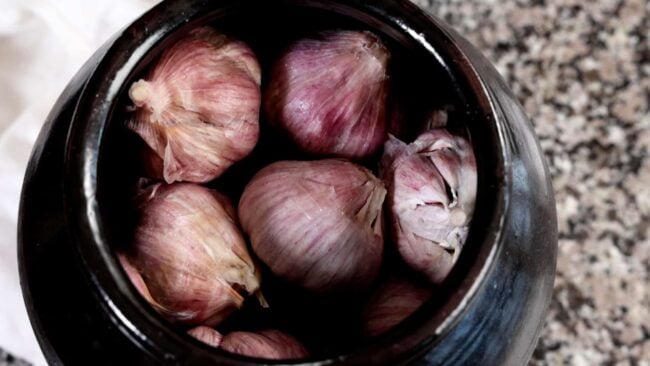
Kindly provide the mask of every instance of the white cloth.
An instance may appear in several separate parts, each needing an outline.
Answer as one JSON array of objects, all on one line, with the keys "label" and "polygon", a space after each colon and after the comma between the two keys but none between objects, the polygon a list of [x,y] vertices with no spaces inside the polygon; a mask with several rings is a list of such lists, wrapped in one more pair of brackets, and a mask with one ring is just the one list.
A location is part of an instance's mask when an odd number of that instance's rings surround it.
[{"label": "white cloth", "polygon": [[17,269],[16,236],[17,212],[23,177],[32,146],[49,110],[66,84],[90,55],[115,32],[136,18],[158,0],[0,0],[0,342],[0,347],[12,354],[38,365],[44,365],[45,361],[39,348],[28,320],[20,291]]}]

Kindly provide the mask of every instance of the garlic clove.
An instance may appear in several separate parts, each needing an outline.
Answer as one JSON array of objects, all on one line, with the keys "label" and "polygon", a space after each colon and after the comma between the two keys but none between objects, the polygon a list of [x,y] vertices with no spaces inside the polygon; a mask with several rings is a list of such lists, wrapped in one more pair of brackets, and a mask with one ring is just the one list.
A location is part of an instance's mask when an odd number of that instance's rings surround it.
[{"label": "garlic clove", "polygon": [[272,359],[294,359],[307,358],[309,354],[305,347],[295,338],[287,334],[277,330],[266,330],[257,332],[235,332],[227,334],[223,339],[221,343],[221,348],[229,352],[255,358]]},{"label": "garlic clove", "polygon": [[428,157],[436,167],[450,189],[452,197],[452,207],[459,203],[461,210],[468,218],[474,208],[476,197],[476,190],[477,178],[476,163],[472,147],[468,141],[464,138],[452,135],[446,129],[433,129],[419,136],[413,144],[413,149],[420,154]]},{"label": "garlic clove", "polygon": [[378,37],[369,32],[346,31],[320,33],[316,38],[300,40],[291,45],[273,66],[269,84],[265,94],[265,109],[271,122],[285,130],[299,147],[310,153],[359,159],[368,157],[380,149],[387,137],[388,114],[386,110],[388,90],[387,64],[390,57],[389,52]]},{"label": "garlic clove", "polygon": [[386,191],[381,181],[366,169],[344,160],[331,159],[316,161],[282,161],[269,165],[256,174],[245,189],[239,204],[239,215],[243,229],[249,235],[254,253],[279,277],[313,291],[322,292],[365,287],[376,277],[381,264],[383,251],[382,208]]},{"label": "garlic clove", "polygon": [[219,332],[212,328],[204,326],[197,326],[197,327],[190,329],[187,333],[194,338],[208,345],[216,348],[219,347],[222,341],[223,337]]},{"label": "garlic clove", "polygon": [[260,68],[252,50],[242,42],[228,38],[206,27],[194,30],[166,50],[146,78],[133,83],[129,91],[129,96],[137,109],[128,127],[137,133],[163,161],[163,175],[166,182],[187,181],[200,183],[209,181],[217,177],[231,165],[249,154],[257,143],[259,133],[260,85]]},{"label": "garlic clove", "polygon": [[452,135],[444,129],[434,129],[419,136],[414,143],[408,145],[392,137],[386,142],[384,155],[381,162],[381,175],[388,187],[388,201],[392,233],[402,258],[412,267],[426,275],[433,283],[439,283],[447,276],[459,254],[465,241],[474,208],[476,193],[476,164],[472,148],[468,141],[461,137]]},{"label": "garlic clove", "polygon": [[432,289],[400,277],[391,277],[378,288],[366,305],[362,313],[363,333],[365,337],[375,337],[383,334],[390,330],[414,313],[421,305],[431,297],[432,293]]},{"label": "garlic clove", "polygon": [[[242,306],[244,296],[258,292],[260,284],[259,272],[249,254],[244,239],[237,226],[234,209],[227,198],[214,191],[190,183],[178,183],[170,185],[155,184],[140,194],[139,220],[134,235],[134,240],[129,259],[132,267],[137,269],[150,295],[143,295],[155,308],[171,321],[189,324],[216,325],[232,312]],[[138,287],[137,279],[134,284]]]}]

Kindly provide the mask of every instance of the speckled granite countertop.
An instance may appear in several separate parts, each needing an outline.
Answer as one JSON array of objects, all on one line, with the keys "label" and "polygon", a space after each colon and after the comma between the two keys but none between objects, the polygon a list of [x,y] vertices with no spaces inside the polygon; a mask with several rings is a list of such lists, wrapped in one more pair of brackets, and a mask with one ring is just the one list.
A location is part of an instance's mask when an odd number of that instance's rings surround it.
[{"label": "speckled granite countertop", "polygon": [[[560,232],[558,270],[553,300],[542,337],[531,361],[531,365],[650,365],[650,157],[650,0],[413,0],[452,24],[491,59],[516,93],[532,120],[550,165],[556,194]],[[22,365],[0,350],[0,365]]]}]

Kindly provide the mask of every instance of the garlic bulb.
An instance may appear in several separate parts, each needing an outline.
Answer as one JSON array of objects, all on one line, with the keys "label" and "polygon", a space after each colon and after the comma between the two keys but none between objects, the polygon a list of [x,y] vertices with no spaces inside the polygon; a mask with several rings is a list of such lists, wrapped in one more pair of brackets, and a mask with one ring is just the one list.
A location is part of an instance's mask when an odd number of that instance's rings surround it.
[{"label": "garlic bulb", "polygon": [[221,344],[221,348],[229,352],[256,358],[273,359],[296,359],[309,357],[309,353],[301,343],[293,337],[277,330],[265,330],[257,332],[235,332],[227,334],[222,340]]},{"label": "garlic bulb", "polygon": [[388,89],[387,63],[390,55],[379,38],[368,32],[340,31],[322,33],[316,38],[299,40],[290,46],[273,67],[269,85],[265,93],[265,109],[271,122],[283,128],[300,148],[312,153],[352,158],[365,158],[377,151],[387,139],[387,114],[386,109]]},{"label": "garlic bulb", "polygon": [[385,333],[400,323],[417,310],[425,301],[429,299],[432,293],[432,289],[415,283],[404,278],[396,277],[390,278],[378,288],[365,307],[362,315],[363,329],[363,334],[368,337],[374,337]]},{"label": "garlic bulb", "polygon": [[260,68],[252,50],[244,43],[226,37],[204,26],[194,30],[165,51],[146,79],[135,82],[129,90],[129,95],[137,109],[128,126],[139,135],[164,162],[163,174],[166,182],[170,183],[175,181],[206,182],[216,178],[232,164],[248,155],[257,143],[259,133],[260,85]]},{"label": "garlic bulb", "polygon": [[197,326],[197,327],[190,329],[187,333],[194,338],[210,346],[215,347],[219,347],[222,341],[223,337],[219,332],[212,328],[204,326]]},{"label": "garlic bulb", "polygon": [[382,183],[368,170],[344,160],[331,159],[316,161],[284,161],[271,164],[257,173],[245,189],[239,204],[239,215],[243,229],[249,235],[254,252],[278,276],[310,290],[325,291],[335,289],[354,288],[367,285],[376,277],[381,263],[383,250],[382,207],[386,192]]},{"label": "garlic bulb", "polygon": [[[214,191],[190,183],[177,183],[172,185],[157,184],[148,188],[141,196],[142,201],[139,211],[139,221],[135,230],[133,246],[128,259],[133,267],[124,266],[134,284],[155,309],[172,321],[190,324],[216,325],[233,311],[242,305],[245,295],[259,292],[259,273],[247,250],[245,242],[235,222],[235,212],[227,198]],[[143,281],[138,280],[139,275]]]},{"label": "garlic bulb", "polygon": [[464,138],[452,135],[444,129],[434,129],[419,136],[416,141],[408,145],[391,136],[385,147],[385,151],[381,163],[381,175],[388,186],[388,200],[392,231],[400,254],[410,266],[426,275],[432,282],[439,283],[445,278],[459,254],[465,241],[475,202],[477,181],[475,159],[471,145]]}]

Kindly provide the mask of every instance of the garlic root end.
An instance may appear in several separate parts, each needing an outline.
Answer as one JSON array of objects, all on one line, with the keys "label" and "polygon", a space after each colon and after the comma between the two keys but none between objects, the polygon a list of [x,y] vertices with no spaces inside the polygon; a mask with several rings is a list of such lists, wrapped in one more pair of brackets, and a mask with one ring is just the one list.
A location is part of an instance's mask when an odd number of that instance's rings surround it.
[{"label": "garlic root end", "polygon": [[134,103],[137,107],[142,107],[148,102],[150,94],[150,85],[147,81],[143,80],[139,80],[132,85],[129,91],[129,97]]}]

